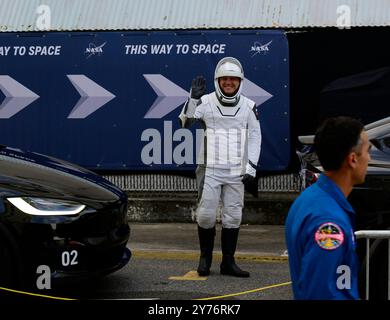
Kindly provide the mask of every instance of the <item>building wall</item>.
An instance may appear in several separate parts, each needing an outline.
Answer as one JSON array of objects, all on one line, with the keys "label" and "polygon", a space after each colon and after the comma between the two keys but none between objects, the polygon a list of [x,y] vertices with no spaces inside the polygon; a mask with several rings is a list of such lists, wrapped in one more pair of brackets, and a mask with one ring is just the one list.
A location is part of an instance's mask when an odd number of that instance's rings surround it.
[{"label": "building wall", "polygon": [[[44,12],[50,11],[50,30],[57,31],[80,30],[149,30],[172,29],[216,29],[223,28],[241,29],[256,28],[292,28],[337,26],[346,22],[353,26],[388,26],[390,22],[390,1],[386,0],[250,0],[163,0],[44,0],[0,0],[0,31],[6,32],[13,31],[39,31],[42,27]],[[42,7],[43,2],[46,7]]]}]

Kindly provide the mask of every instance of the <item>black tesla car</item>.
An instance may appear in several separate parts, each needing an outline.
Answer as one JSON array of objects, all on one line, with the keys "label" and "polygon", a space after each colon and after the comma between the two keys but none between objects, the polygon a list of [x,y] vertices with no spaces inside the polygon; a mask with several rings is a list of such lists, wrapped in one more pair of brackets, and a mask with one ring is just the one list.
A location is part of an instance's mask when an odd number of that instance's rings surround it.
[{"label": "black tesla car", "polygon": [[36,287],[39,277],[44,275],[43,271],[50,272],[51,285],[65,281],[85,279],[110,273],[123,267],[130,260],[131,252],[126,246],[130,232],[127,218],[127,195],[121,190],[95,173],[65,161],[39,154],[1,146],[0,151],[0,287],[13,288]]}]

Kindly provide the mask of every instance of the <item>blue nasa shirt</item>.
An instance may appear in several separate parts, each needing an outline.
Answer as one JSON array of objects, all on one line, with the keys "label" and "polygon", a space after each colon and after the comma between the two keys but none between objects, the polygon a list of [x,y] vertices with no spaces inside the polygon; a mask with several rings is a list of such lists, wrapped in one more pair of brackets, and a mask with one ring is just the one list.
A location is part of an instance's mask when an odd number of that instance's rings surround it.
[{"label": "blue nasa shirt", "polygon": [[312,299],[323,300],[336,299],[340,300],[359,299],[357,278],[358,272],[358,260],[355,248],[356,244],[354,234],[355,212],[337,185],[323,173],[318,181],[302,192],[290,208],[286,222],[286,238],[294,298],[307,300]]}]

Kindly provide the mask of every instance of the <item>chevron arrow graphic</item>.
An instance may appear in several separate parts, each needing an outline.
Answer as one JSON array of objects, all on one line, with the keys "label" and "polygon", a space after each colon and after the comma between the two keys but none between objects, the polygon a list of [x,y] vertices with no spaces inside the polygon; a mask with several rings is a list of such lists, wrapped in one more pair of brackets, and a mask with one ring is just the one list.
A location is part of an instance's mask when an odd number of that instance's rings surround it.
[{"label": "chevron arrow graphic", "polygon": [[[156,119],[160,119],[183,104],[189,98],[189,93],[171,81],[160,74],[144,74],[145,79],[146,79],[158,96],[143,118]],[[245,78],[244,81],[242,93],[249,98],[256,102],[257,107],[262,104],[273,96],[273,95],[268,92],[249,80]]]},{"label": "chevron arrow graphic", "polygon": [[268,92],[249,80],[249,79],[245,78],[244,81],[243,85],[242,94],[255,102],[257,107],[259,106],[274,96]]},{"label": "chevron arrow graphic", "polygon": [[107,103],[115,97],[114,95],[90,79],[84,75],[66,75],[79,93],[81,97],[70,113],[67,118],[70,119],[84,119]]},{"label": "chevron arrow graphic", "polygon": [[7,75],[0,75],[0,90],[4,93],[5,97],[0,107],[0,118],[5,119],[10,118],[25,108],[34,101],[39,98],[39,96],[15,80]]},{"label": "chevron arrow graphic", "polygon": [[160,74],[143,74],[145,78],[157,94],[157,98],[147,112],[143,118],[162,118],[169,113],[174,110],[181,105],[187,100],[189,93],[166,78]]}]

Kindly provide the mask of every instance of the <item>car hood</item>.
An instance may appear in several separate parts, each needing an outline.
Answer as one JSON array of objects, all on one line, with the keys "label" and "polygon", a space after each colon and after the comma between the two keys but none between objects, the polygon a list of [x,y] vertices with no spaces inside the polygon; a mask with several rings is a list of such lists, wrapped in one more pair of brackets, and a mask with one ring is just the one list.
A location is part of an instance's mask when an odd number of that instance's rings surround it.
[{"label": "car hood", "polygon": [[19,196],[37,196],[50,198],[71,199],[75,199],[87,202],[100,202],[115,201],[126,198],[126,194],[121,190],[100,176],[86,169],[62,160],[48,156],[32,152],[26,152],[22,150],[3,146],[0,150],[0,192],[2,197]]}]

